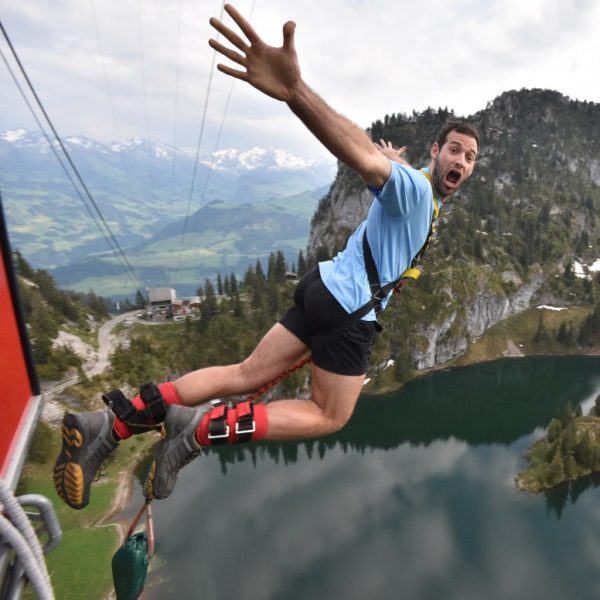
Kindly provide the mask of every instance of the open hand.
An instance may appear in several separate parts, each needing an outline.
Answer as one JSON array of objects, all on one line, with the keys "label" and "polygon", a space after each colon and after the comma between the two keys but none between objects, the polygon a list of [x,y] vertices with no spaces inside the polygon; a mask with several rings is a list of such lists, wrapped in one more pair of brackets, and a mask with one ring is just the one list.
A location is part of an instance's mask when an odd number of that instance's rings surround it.
[{"label": "open hand", "polygon": [[406,152],[406,146],[403,146],[397,149],[394,148],[391,142],[380,139],[379,143],[374,142],[375,147],[385,156],[389,159],[404,165],[409,166],[411,165],[408,162],[404,157],[404,153]]},{"label": "open hand", "polygon": [[223,45],[215,39],[209,39],[209,45],[214,49],[232,61],[240,65],[245,70],[238,70],[219,63],[216,67],[223,73],[247,82],[257,89],[271,97],[287,102],[293,98],[298,84],[301,80],[301,74],[294,44],[295,23],[291,21],[286,22],[283,27],[283,47],[272,47],[263,42],[252,27],[231,4],[225,4],[224,9],[231,17],[248,40],[249,44],[237,34],[216,18],[210,18],[210,24],[241,52],[238,52]]}]

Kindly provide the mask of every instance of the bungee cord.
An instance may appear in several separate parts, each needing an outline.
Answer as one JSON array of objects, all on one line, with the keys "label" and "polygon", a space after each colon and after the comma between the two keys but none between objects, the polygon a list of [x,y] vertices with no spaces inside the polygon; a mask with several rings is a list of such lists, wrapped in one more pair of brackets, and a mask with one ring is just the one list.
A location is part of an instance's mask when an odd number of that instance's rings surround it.
[{"label": "bungee cord", "polygon": [[[190,215],[191,204],[197,172],[197,168],[206,117],[209,96],[210,96],[213,74],[215,70],[216,54],[213,50],[213,54],[207,89],[207,93],[203,110],[202,124],[197,146],[192,179],[182,234],[175,275],[175,279],[180,271],[182,258]],[[218,151],[224,126],[228,112],[235,82],[235,80],[231,80],[223,111],[213,150],[213,155]],[[204,204],[209,184],[214,168],[211,166],[207,173],[199,202],[200,207]],[[253,0],[249,14],[251,20],[257,0]],[[221,6],[220,21],[223,17],[224,7],[225,2],[223,1]],[[192,230],[197,226],[198,215],[193,225]],[[217,41],[221,34],[217,32]]]},{"label": "bungee cord", "polygon": [[[210,97],[212,86],[212,82],[215,69],[216,57],[216,51],[213,51],[203,110],[199,135],[197,143],[191,182],[190,187],[181,238],[180,247],[175,272],[176,276],[179,272],[188,226],[193,193],[197,175],[200,152],[203,138],[207,112],[208,102]],[[225,0],[222,1],[221,6],[220,19],[223,18]]]}]

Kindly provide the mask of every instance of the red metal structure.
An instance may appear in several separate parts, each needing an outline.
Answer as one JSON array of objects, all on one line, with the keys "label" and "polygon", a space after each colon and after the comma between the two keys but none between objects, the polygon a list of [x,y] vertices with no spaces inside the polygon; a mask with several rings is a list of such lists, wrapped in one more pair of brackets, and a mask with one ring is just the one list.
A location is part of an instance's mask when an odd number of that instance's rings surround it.
[{"label": "red metal structure", "polygon": [[[44,554],[52,550],[60,541],[62,532],[51,501],[38,494],[27,494],[15,498],[14,491],[19,480],[30,442],[41,412],[42,400],[29,345],[26,326],[22,314],[2,203],[0,195],[0,423],[0,600],[20,600],[26,585],[30,583],[37,598],[54,599],[50,577],[45,563]],[[41,538],[48,538],[42,547]]]},{"label": "red metal structure", "polygon": [[18,481],[30,439],[38,419],[41,408],[41,399],[39,387],[32,359],[25,325],[18,297],[18,290],[1,199],[0,197],[0,378],[1,399],[0,404],[0,476],[14,489]]}]

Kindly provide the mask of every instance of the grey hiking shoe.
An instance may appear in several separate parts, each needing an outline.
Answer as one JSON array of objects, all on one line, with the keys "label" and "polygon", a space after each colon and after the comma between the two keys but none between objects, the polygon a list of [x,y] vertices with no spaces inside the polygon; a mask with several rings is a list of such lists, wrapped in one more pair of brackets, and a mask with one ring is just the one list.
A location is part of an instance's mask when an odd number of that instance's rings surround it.
[{"label": "grey hiking shoe", "polygon": [[112,431],[115,417],[112,412],[105,410],[65,415],[61,430],[62,440],[62,447],[53,469],[54,483],[57,492],[67,505],[75,509],[83,509],[89,502],[90,486],[106,457],[118,446],[119,442],[113,438]]},{"label": "grey hiking shoe", "polygon": [[210,404],[206,404],[199,409],[180,405],[170,405],[163,426],[162,439],[158,447],[154,461],[151,466],[145,485],[146,498],[164,499],[168,497],[174,489],[179,471],[202,452],[202,447],[196,440],[195,436],[196,430],[204,414],[212,408]]}]

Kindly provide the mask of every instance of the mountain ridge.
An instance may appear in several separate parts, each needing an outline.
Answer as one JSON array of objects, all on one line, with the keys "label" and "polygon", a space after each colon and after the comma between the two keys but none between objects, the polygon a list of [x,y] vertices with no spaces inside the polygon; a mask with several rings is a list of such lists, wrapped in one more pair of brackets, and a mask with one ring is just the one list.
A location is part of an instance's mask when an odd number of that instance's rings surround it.
[{"label": "mountain ridge", "polygon": [[[296,262],[300,251],[305,249],[311,216],[319,200],[329,187],[324,187],[286,198],[239,204],[214,200],[190,214],[187,219],[180,219],[167,223],[148,238],[128,248],[128,259],[148,287],[172,286],[182,295],[193,295],[198,286],[207,279],[235,272],[238,276],[258,260],[265,262],[273,251],[281,251],[290,265]],[[104,254],[71,263],[63,267],[57,267],[50,272],[61,286],[83,292],[94,289],[114,298],[128,295],[122,291],[126,276],[115,256]]]},{"label": "mountain ridge", "polygon": [[[104,144],[82,136],[65,136],[63,142],[114,236],[124,249],[141,244],[167,223],[184,218],[215,199],[239,204],[259,202],[274,198],[280,199],[321,188],[333,179],[334,163],[321,159],[305,159],[277,149],[222,150],[215,153],[201,152],[196,163],[195,156],[168,145],[140,139]],[[64,173],[44,135],[19,128],[0,133],[0,187],[7,216],[12,242],[34,266],[49,269],[67,265],[84,257],[108,251],[108,246],[101,232],[105,228],[90,217],[97,212],[83,192],[79,197]]]},{"label": "mountain ridge", "polygon": [[[592,305],[600,283],[593,273],[578,279],[574,273],[575,263],[592,264],[600,257],[600,239],[596,233],[600,214],[600,105],[592,102],[572,100],[553,90],[524,89],[505,92],[489,102],[485,109],[468,118],[481,132],[481,151],[474,174],[442,210],[438,233],[424,259],[425,273],[415,286],[408,286],[381,316],[386,329],[380,356],[391,356],[407,368],[428,369],[456,361],[484,332],[507,317],[527,309],[532,304]],[[308,250],[308,261],[323,260],[342,249],[350,232],[365,218],[373,198],[357,175],[341,164],[331,190],[321,201],[312,221]],[[408,145],[410,161],[417,167],[429,164],[429,147],[440,127],[451,118],[459,118],[448,109],[428,109],[420,113],[387,115],[370,126],[372,138],[390,140],[396,147]]]}]

